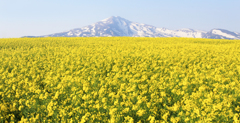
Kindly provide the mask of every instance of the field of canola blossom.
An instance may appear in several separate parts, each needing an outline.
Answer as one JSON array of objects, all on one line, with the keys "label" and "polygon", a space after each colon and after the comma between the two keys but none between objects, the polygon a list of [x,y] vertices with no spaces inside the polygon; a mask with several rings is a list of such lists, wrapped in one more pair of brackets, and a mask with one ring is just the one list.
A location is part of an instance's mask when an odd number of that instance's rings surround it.
[{"label": "field of canola blossom", "polygon": [[227,40],[205,39],[183,38],[143,38],[121,37],[62,38],[24,38],[0,39],[0,122],[18,122],[22,123],[45,122],[79,123],[110,122],[115,123],[126,122],[135,123],[186,122],[192,123],[195,122],[239,122],[240,108],[240,40]]}]

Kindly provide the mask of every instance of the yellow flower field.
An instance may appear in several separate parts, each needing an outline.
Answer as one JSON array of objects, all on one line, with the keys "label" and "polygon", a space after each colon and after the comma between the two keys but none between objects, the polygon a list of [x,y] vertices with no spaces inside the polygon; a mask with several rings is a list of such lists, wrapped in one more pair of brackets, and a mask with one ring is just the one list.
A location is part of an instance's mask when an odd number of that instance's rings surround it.
[{"label": "yellow flower field", "polygon": [[240,108],[240,40],[195,39],[193,38],[155,38],[111,37],[73,38],[24,38],[0,39],[0,123],[11,122],[28,123],[39,122],[86,123],[104,122],[119,123],[123,122],[138,123],[150,122],[151,123],[160,123],[197,122],[201,123],[206,122],[239,122]]}]

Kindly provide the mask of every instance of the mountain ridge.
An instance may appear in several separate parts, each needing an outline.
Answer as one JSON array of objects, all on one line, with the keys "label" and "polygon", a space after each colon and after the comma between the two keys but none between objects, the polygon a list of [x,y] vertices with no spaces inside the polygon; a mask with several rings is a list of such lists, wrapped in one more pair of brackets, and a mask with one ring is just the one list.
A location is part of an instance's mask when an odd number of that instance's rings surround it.
[{"label": "mountain ridge", "polygon": [[46,35],[40,36],[24,36],[27,37],[110,37],[115,36],[142,37],[180,37],[199,38],[203,38],[222,39],[240,39],[240,33],[228,31],[229,30],[215,28],[207,32],[205,31],[191,29],[185,28],[176,30],[172,30],[165,28],[160,28],[150,25],[141,23],[133,22],[119,16],[112,16],[110,17],[102,20],[90,25],[82,27],[83,28],[76,28],[68,31]]}]

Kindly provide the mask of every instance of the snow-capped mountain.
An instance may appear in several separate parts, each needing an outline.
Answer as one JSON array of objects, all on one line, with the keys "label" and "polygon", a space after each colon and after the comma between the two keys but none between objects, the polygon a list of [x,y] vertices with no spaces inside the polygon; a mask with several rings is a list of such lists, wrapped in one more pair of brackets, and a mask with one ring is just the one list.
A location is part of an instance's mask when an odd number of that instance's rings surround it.
[{"label": "snow-capped mountain", "polygon": [[204,37],[204,38],[208,38],[221,39],[240,39],[240,34],[235,32],[227,31],[229,30],[219,29],[212,29],[212,30],[206,33]]},{"label": "snow-capped mountain", "polygon": [[112,16],[112,17],[102,20],[91,25],[80,28],[78,28],[64,32],[51,34],[50,35],[38,36],[39,37],[90,37],[111,36],[119,36],[140,37],[182,37],[203,38],[207,38],[228,39],[240,39],[240,34],[235,32],[231,32],[226,30],[220,29],[214,29],[208,32],[204,31],[195,30],[191,29],[187,29],[171,30],[164,28],[159,28],[149,25],[140,23],[132,22],[118,16]]}]

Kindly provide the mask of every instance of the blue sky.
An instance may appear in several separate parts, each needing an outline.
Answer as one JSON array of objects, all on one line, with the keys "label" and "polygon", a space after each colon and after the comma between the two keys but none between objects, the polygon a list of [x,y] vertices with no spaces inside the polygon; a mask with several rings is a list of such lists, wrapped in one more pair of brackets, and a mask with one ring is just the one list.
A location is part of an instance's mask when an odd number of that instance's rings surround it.
[{"label": "blue sky", "polygon": [[221,28],[240,33],[240,0],[117,0],[45,0],[0,0],[0,38],[5,38],[27,36],[36,36],[60,32],[89,25],[109,17],[112,16],[119,16],[134,22],[144,23],[158,27],[164,27],[170,29],[192,28],[192,29],[208,31],[214,28]]}]

